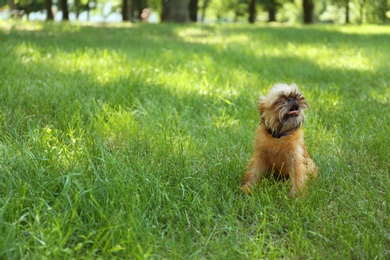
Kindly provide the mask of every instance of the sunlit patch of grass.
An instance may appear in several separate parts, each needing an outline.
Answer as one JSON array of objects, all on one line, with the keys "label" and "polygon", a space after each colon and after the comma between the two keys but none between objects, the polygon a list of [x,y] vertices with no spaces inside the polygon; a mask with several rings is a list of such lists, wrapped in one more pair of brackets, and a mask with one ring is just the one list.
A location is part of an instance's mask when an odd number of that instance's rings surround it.
[{"label": "sunlit patch of grass", "polygon": [[339,31],[343,33],[348,35],[348,34],[367,35],[374,35],[385,34],[385,35],[389,33],[388,28],[386,28],[386,26],[364,25],[366,26],[348,25],[350,26],[342,26],[335,28],[334,28],[330,26],[329,29]]},{"label": "sunlit patch of grass", "polygon": [[238,44],[248,44],[250,40],[249,36],[243,33],[239,34],[230,35],[222,34],[220,32],[200,27],[194,28],[183,28],[178,31],[178,36],[182,38],[185,42],[194,43],[217,45],[224,45],[237,43]]},{"label": "sunlit patch of grass", "polygon": [[26,22],[15,21],[17,22],[12,22],[5,20],[1,20],[0,23],[3,30],[7,32],[10,32],[12,29],[16,31],[17,30],[30,32],[37,31],[41,30],[44,26],[44,24],[42,23],[37,23],[25,21]]},{"label": "sunlit patch of grass", "polygon": [[[390,247],[388,233],[389,169],[389,84],[387,43],[390,37],[388,27],[366,26],[305,26],[193,25],[127,25],[104,26],[75,24],[6,22],[7,26],[0,28],[0,72],[0,101],[0,258],[222,258],[387,258]],[[306,145],[320,170],[318,182],[313,183],[306,199],[288,199],[288,183],[265,182],[255,189],[253,196],[243,196],[239,191],[240,182],[253,148],[254,130],[260,122],[256,104],[260,95],[264,95],[274,83],[282,81],[299,85],[310,105],[304,126]]]},{"label": "sunlit patch of grass", "polygon": [[298,56],[307,56],[313,63],[317,64],[320,69],[338,69],[351,70],[366,71],[370,71],[374,70],[374,66],[371,63],[371,59],[363,54],[357,49],[352,49],[346,46],[345,45],[346,49],[341,49],[336,51],[332,48],[324,46],[319,47],[315,47],[304,45],[300,47],[300,52],[297,53]]}]

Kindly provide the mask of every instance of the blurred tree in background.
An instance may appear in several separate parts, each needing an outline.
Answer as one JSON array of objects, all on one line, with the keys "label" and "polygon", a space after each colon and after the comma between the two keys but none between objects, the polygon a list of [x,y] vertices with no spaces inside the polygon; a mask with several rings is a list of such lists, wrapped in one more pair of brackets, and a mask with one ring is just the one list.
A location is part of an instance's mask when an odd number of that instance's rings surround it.
[{"label": "blurred tree in background", "polygon": [[121,9],[122,17],[122,21],[127,21],[131,20],[132,21],[141,20],[143,11],[147,6],[147,4],[146,0],[122,0]]},{"label": "blurred tree in background", "polygon": [[197,22],[198,12],[198,0],[189,0],[189,17],[191,22]]},{"label": "blurred tree in background", "polygon": [[283,3],[289,1],[287,0],[258,0],[259,4],[260,3],[264,10],[266,10],[268,14],[268,22],[275,22],[276,20],[276,16],[278,9],[282,7]]},{"label": "blurred tree in background", "polygon": [[87,13],[87,17],[89,17],[90,7],[90,0],[75,0],[73,5],[71,5],[70,10],[70,11],[74,13],[77,20],[79,17],[80,13],[86,11]]},{"label": "blurred tree in background", "polygon": [[386,15],[389,13],[390,1],[388,0],[366,0],[366,9],[367,7],[366,18],[368,23],[380,23],[384,24],[389,21],[389,17]]},{"label": "blurred tree in background", "polygon": [[249,17],[248,19],[249,23],[255,23],[256,19],[256,0],[249,0],[249,4],[248,9]]},{"label": "blurred tree in background", "polygon": [[52,4],[53,6],[52,0],[45,0],[45,6],[47,14],[47,18],[45,18],[49,21],[54,20],[54,16],[52,10]]},{"label": "blurred tree in background", "polygon": [[69,20],[69,15],[68,4],[68,0],[60,0],[62,13],[62,19],[65,20]]},{"label": "blurred tree in background", "polygon": [[181,23],[189,21],[189,8],[188,1],[186,0],[162,0],[162,4],[161,21],[164,22],[174,22]]},{"label": "blurred tree in background", "polygon": [[302,1],[303,13],[303,21],[306,25],[307,24],[313,23],[313,18],[314,4],[314,0],[304,0]]},{"label": "blurred tree in background", "polygon": [[[81,13],[86,12],[88,21],[92,9],[95,13],[106,13],[102,16],[107,17],[110,13],[120,15],[122,21],[146,21],[150,13],[159,14],[161,22],[210,22],[214,21],[221,22],[242,22],[246,20],[250,23],[263,22],[302,22],[306,24],[316,22],[339,23],[365,23],[388,24],[390,20],[390,0],[0,0],[0,11],[9,10],[9,17],[23,16],[28,20],[31,13],[39,12],[46,15],[47,20],[59,19],[70,20],[70,14],[78,20]],[[59,12],[63,15],[60,19],[55,14]]]}]

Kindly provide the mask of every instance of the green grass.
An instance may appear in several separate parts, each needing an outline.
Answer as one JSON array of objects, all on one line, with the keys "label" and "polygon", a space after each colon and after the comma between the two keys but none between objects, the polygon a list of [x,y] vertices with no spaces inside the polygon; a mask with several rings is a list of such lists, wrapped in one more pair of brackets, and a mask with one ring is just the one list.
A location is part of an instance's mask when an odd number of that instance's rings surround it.
[{"label": "green grass", "polygon": [[[331,26],[279,27],[240,25],[152,25],[90,26],[65,23],[25,23],[0,21],[0,259],[69,259],[73,258],[188,259],[311,259],[388,259],[390,255],[390,148],[390,45],[390,27],[368,26]],[[305,126],[306,142],[310,154],[320,169],[319,180],[312,186],[306,199],[288,199],[288,183],[266,183],[256,189],[253,196],[243,196],[239,191],[240,183],[253,148],[254,131],[259,122],[256,104],[259,95],[265,94],[275,82],[298,83],[310,105]]]}]

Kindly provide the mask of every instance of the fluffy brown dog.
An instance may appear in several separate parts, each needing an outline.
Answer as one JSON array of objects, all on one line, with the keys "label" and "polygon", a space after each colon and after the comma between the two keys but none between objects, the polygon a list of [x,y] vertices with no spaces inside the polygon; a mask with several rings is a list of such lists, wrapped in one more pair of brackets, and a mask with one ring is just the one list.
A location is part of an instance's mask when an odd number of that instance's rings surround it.
[{"label": "fluffy brown dog", "polygon": [[257,129],[256,134],[254,154],[250,161],[250,165],[241,188],[246,193],[250,193],[253,185],[260,183],[262,179],[272,175],[277,179],[281,178],[290,179],[291,185],[291,190],[290,195],[295,196],[302,191],[309,177],[316,178],[318,170],[313,161],[308,154],[304,142],[303,132],[301,126],[305,118],[304,111],[308,106],[304,97],[299,91],[297,85],[277,84],[270,90],[268,95],[260,99],[259,106],[259,110],[262,122]]}]

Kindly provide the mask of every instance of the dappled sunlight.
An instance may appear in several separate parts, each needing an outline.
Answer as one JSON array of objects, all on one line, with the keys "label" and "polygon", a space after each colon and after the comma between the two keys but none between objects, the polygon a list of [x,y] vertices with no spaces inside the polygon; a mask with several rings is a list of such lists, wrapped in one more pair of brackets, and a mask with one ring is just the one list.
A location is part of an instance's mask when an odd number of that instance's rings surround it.
[{"label": "dappled sunlight", "polygon": [[41,53],[36,45],[31,43],[22,43],[13,47],[16,55],[20,60],[21,64],[25,66],[35,65],[36,63],[41,61],[43,57]]},{"label": "dappled sunlight", "polygon": [[[336,110],[336,111],[342,108],[344,104],[344,100],[343,96],[339,93],[338,86],[333,84],[328,86],[326,90],[316,87],[313,89],[309,89],[305,92],[305,96],[306,96],[308,100],[310,100],[316,104],[315,108],[318,112],[327,113]],[[323,97],[327,97],[325,98],[318,99],[319,96]],[[314,108],[309,108],[310,110]]]},{"label": "dappled sunlight", "polygon": [[[348,42],[344,43],[339,40],[333,43],[331,39],[324,38],[324,42],[320,42],[313,44],[310,40],[307,44],[304,40],[297,42],[295,37],[294,39],[295,43],[287,40],[282,46],[278,40],[273,44],[274,39],[268,35],[269,28],[258,27],[258,36],[246,33],[247,34],[240,33],[239,30],[233,34],[225,34],[225,32],[216,31],[200,27],[192,27],[190,28],[182,28],[178,29],[178,35],[185,43],[201,44],[211,46],[218,45],[217,53],[226,53],[224,59],[235,58],[241,51],[243,56],[242,61],[246,58],[248,62],[251,62],[251,58],[256,58],[260,60],[274,58],[290,58],[293,62],[295,57],[300,59],[305,58],[315,64],[321,69],[341,70],[364,71],[373,72],[378,66],[377,62],[372,60],[364,46],[357,45],[352,45]],[[300,33],[304,33],[305,28],[293,28],[293,30],[300,30]],[[237,63],[237,67],[248,65],[244,63]],[[266,29],[266,34],[262,31]],[[340,48],[334,48],[335,45]]]},{"label": "dappled sunlight", "polygon": [[374,69],[372,64],[370,58],[364,56],[361,51],[352,48],[346,49],[342,52],[338,51],[337,52],[332,48],[323,45],[318,47],[314,47],[309,45],[300,46],[300,51],[301,55],[306,57],[319,66],[319,68],[330,69],[352,70],[363,71],[371,71]]},{"label": "dappled sunlight", "polygon": [[104,49],[103,50],[87,49],[82,50],[77,50],[73,53],[68,53],[58,52],[54,61],[54,65],[61,71],[65,72],[68,71],[77,73],[80,72],[93,78],[97,82],[105,84],[117,79],[118,78],[127,74],[129,69],[122,54],[116,51]]},{"label": "dappled sunlight", "polygon": [[388,35],[390,36],[390,28],[387,26],[363,25],[365,26],[357,25],[351,25],[347,26],[342,26],[338,27],[335,29],[331,27],[333,31],[334,30],[339,31],[345,34],[350,34],[369,35],[377,35],[381,34]]},{"label": "dappled sunlight", "polygon": [[82,28],[82,23],[54,23],[38,21],[31,21],[9,20],[0,20],[0,31],[3,30],[8,33],[12,32],[16,32],[21,35],[33,35],[37,37],[45,37],[49,36],[51,37],[59,35],[63,33],[75,33],[79,32]]},{"label": "dappled sunlight", "polygon": [[380,104],[385,105],[389,105],[390,101],[390,86],[388,82],[383,84],[386,84],[386,88],[382,91],[376,89],[372,89],[372,90],[369,95],[370,97],[371,98],[375,100]]},{"label": "dappled sunlight", "polygon": [[[298,70],[310,74],[309,69],[314,67],[320,70],[339,74],[344,71],[368,72],[372,73],[381,63],[372,63],[372,59],[362,47],[351,47],[347,44],[338,43],[339,48],[333,48],[331,42],[317,43],[310,43],[289,41],[273,43],[274,39],[269,34],[269,28],[263,27],[256,28],[248,32],[234,33],[228,34],[228,28],[222,28],[218,30],[214,28],[195,26],[197,27],[179,27],[174,30],[178,37],[178,45],[182,40],[186,45],[185,50],[177,48],[175,44],[162,41],[153,33],[146,33],[146,29],[156,30],[152,27],[138,28],[140,33],[150,41],[157,48],[148,48],[138,44],[142,41],[122,45],[118,48],[111,48],[109,43],[100,47],[86,46],[84,48],[64,49],[58,43],[46,46],[32,42],[19,44],[14,47],[14,53],[21,58],[21,64],[28,65],[46,66],[53,68],[62,73],[74,73],[86,78],[88,83],[94,82],[102,86],[110,86],[119,81],[130,86],[136,81],[143,81],[148,84],[161,86],[173,90],[180,95],[196,92],[201,96],[220,96],[226,99],[238,97],[249,88],[254,89],[264,87],[253,82],[260,80],[268,84],[276,80],[268,75],[280,70],[280,80],[293,80]],[[239,31],[240,27],[232,29]],[[106,37],[109,42],[111,37]]]},{"label": "dappled sunlight", "polygon": [[69,128],[67,132],[55,128],[50,126],[46,126],[41,129],[36,129],[31,132],[31,142],[28,146],[28,148],[34,155],[34,159],[43,162],[48,165],[46,170],[51,170],[49,165],[53,165],[62,171],[78,168],[80,166],[80,162],[87,156],[85,149],[83,148],[84,138],[81,133],[77,134],[73,129]]},{"label": "dappled sunlight", "polygon": [[328,69],[335,70],[333,69],[364,71],[371,71],[375,68],[371,61],[371,57],[366,57],[364,50],[357,48],[348,48],[347,44],[342,50],[332,48],[331,46],[323,44],[319,45],[307,44],[303,43],[299,44],[295,44],[291,42],[287,42],[285,48],[271,47],[273,48],[258,48],[258,50],[253,50],[252,56],[261,59],[277,58],[290,59],[292,64],[297,60],[302,59],[306,59],[312,63],[317,65],[320,69]]},{"label": "dappled sunlight", "polygon": [[9,32],[12,30],[23,31],[32,32],[42,30],[44,27],[44,23],[30,22],[24,22],[8,20],[4,20],[0,19],[0,31],[3,30],[7,32]]},{"label": "dappled sunlight", "polygon": [[101,136],[106,147],[111,150],[118,151],[123,151],[128,146],[135,142],[143,142],[143,140],[148,141],[142,126],[138,118],[147,113],[142,107],[130,109],[126,109],[122,107],[115,108],[106,103],[99,102],[98,107],[99,109],[95,115],[94,126],[96,132]]},{"label": "dappled sunlight", "polygon": [[[301,258],[342,256],[360,258],[382,252],[386,243],[387,211],[383,201],[389,201],[389,96],[387,36],[340,32],[350,27],[310,26],[291,27],[275,26],[172,24],[144,25],[87,26],[67,23],[37,23],[42,29],[0,29],[1,86],[0,133],[0,189],[5,236],[4,251],[7,256],[31,258],[43,256],[78,258],[83,257],[124,258],[136,255],[150,257],[179,258],[197,247],[202,248],[193,254],[194,259],[214,255],[222,258],[265,258],[270,257]],[[239,194],[240,183],[253,148],[254,131],[259,124],[258,100],[277,82],[297,83],[309,104],[304,125],[305,141],[308,151],[319,168],[319,177],[306,199],[287,199],[288,184],[265,184],[255,189],[252,197]]]},{"label": "dappled sunlight", "polygon": [[178,30],[177,35],[185,42],[192,43],[209,44],[213,45],[217,44],[221,44],[223,45],[235,43],[244,44],[248,43],[250,39],[247,34],[226,34],[218,32],[212,32],[201,27],[196,27],[192,28],[182,28]]},{"label": "dappled sunlight", "polygon": [[[32,68],[45,67],[51,67],[51,74],[60,73],[83,73],[87,78],[101,84],[107,84],[129,74],[136,67],[138,62],[132,63],[133,69],[130,67],[124,55],[116,51],[104,49],[102,50],[98,50],[90,48],[86,48],[82,50],[78,49],[70,53],[62,51],[60,48],[55,48],[45,49],[33,43],[22,43],[13,47],[13,52],[23,66],[28,66]],[[35,73],[44,73],[36,70]]]},{"label": "dappled sunlight", "polygon": [[238,127],[240,122],[241,121],[231,116],[226,109],[222,109],[224,110],[220,111],[220,114],[213,117],[212,121],[214,125],[217,129],[221,129],[228,128],[234,129],[234,127]]}]

